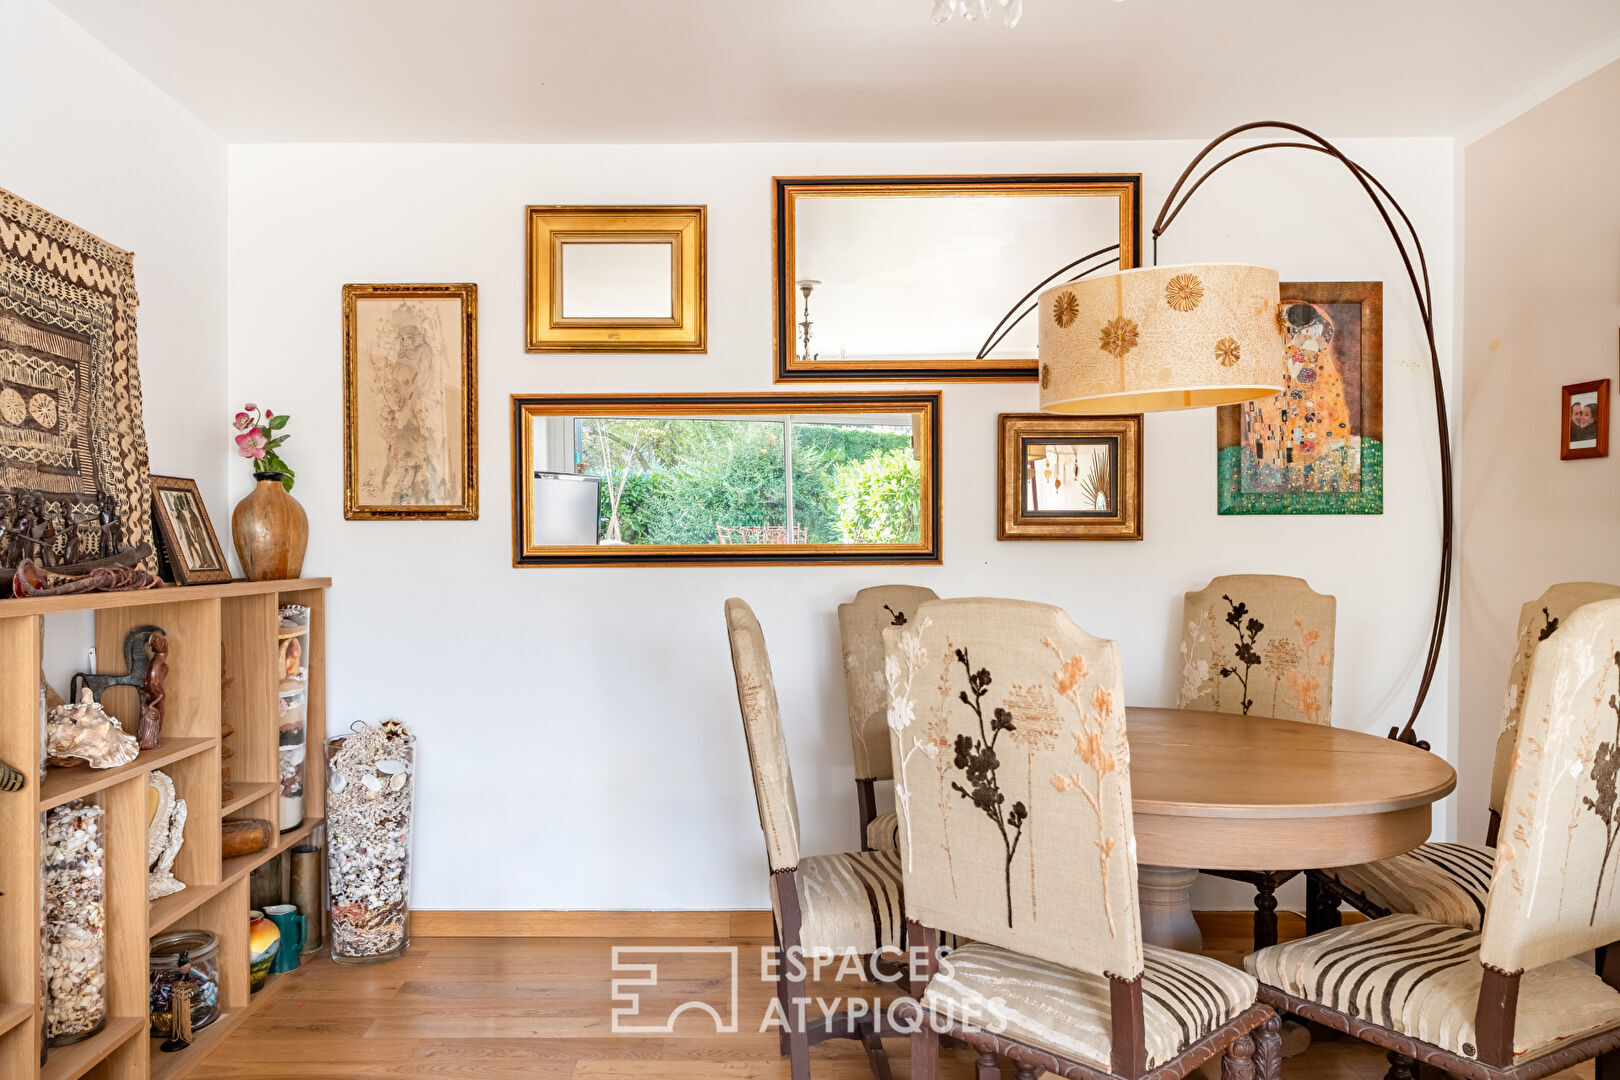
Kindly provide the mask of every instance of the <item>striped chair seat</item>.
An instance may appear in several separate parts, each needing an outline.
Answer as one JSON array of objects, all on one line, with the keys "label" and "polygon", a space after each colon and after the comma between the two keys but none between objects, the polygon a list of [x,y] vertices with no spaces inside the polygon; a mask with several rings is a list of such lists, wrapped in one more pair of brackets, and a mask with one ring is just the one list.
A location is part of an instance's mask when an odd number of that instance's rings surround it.
[{"label": "striped chair seat", "polygon": [[899,851],[899,829],[897,811],[891,811],[875,817],[866,827],[866,842],[868,847],[877,851]]},{"label": "striped chair seat", "polygon": [[[1346,926],[1258,951],[1244,959],[1247,970],[1268,986],[1469,1058],[1476,1058],[1475,1014],[1482,980],[1478,932],[1398,913],[1385,918]],[[1514,1064],[1535,1058],[1571,1040],[1620,1023],[1620,992],[1607,986],[1590,968],[1569,959],[1522,973],[1514,1035]]]},{"label": "striped chair seat", "polygon": [[1436,922],[1478,930],[1481,926],[1495,855],[1495,848],[1452,842],[1431,842],[1393,858],[1352,866],[1324,869],[1322,873],[1389,912],[1414,915]]},{"label": "striped chair seat", "polygon": [[[821,952],[870,954],[882,947],[903,948],[904,922],[901,870],[897,853],[891,852],[858,852],[803,857],[798,863],[795,878],[802,920],[800,943],[805,952]],[[780,926],[780,910],[776,894],[777,878],[772,876],[772,902]]]},{"label": "striped chair seat", "polygon": [[[964,945],[942,960],[939,972],[929,983],[922,1002],[926,1008],[964,1023],[991,1029],[1069,1059],[1089,1063],[1106,1072],[1111,1071],[1110,987],[1107,979],[981,943]],[[1143,1004],[1148,1069],[1162,1065],[1256,1002],[1257,982],[1240,970],[1206,957],[1144,945]]]}]

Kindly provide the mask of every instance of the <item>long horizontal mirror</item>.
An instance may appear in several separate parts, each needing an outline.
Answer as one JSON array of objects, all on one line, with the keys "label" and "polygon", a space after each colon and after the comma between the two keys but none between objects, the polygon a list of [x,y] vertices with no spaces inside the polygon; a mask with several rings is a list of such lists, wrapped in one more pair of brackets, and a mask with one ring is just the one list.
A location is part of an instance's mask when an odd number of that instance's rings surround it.
[{"label": "long horizontal mirror", "polygon": [[939,393],[728,394],[512,396],[514,484],[514,566],[696,563],[939,563]]},{"label": "long horizontal mirror", "polygon": [[1036,377],[1036,319],[1024,317],[1041,285],[1139,265],[1140,175],[1065,175],[1057,176],[901,177],[881,178],[811,177],[775,179],[775,307],[778,381],[946,378],[1022,380]]}]

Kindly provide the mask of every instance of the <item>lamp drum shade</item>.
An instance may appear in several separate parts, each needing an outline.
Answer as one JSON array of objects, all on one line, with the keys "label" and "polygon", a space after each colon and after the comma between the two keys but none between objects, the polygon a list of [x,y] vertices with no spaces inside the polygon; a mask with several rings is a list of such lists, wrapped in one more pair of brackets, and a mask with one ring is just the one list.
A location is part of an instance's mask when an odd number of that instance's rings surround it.
[{"label": "lamp drum shade", "polygon": [[1279,276],[1276,270],[1243,264],[1202,264],[1135,269],[1054,286],[1039,297],[1040,406],[1042,411],[1066,414],[1117,414],[1224,405],[1273,396],[1282,390],[1286,368],[1279,321]]}]

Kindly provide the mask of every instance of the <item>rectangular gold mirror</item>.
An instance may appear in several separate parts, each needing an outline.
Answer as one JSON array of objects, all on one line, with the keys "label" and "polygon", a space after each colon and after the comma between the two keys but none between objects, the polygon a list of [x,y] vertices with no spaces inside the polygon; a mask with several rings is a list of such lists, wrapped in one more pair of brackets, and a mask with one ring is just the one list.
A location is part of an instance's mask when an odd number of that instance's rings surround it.
[{"label": "rectangular gold mirror", "polygon": [[574,565],[940,563],[939,393],[774,393],[768,394],[574,395],[515,395],[511,398],[514,476],[514,566]]},{"label": "rectangular gold mirror", "polygon": [[1035,379],[1037,366],[1035,319],[1000,321],[1012,309],[1029,306],[1038,284],[1138,266],[1140,261],[1140,174],[1105,175],[776,178],[773,226],[777,381],[876,379]]}]

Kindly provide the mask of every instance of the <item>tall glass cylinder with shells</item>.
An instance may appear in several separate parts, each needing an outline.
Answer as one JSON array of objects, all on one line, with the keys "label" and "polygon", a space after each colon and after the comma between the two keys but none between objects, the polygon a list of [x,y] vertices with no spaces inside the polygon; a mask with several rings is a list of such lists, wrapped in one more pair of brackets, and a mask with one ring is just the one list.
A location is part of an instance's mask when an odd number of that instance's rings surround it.
[{"label": "tall glass cylinder with shells", "polygon": [[339,963],[373,963],[402,955],[409,946],[409,860],[414,799],[415,756],[412,735],[402,722],[391,720],[380,725],[354,724],[349,735],[333,738],[326,743],[329,914],[332,958]]}]

